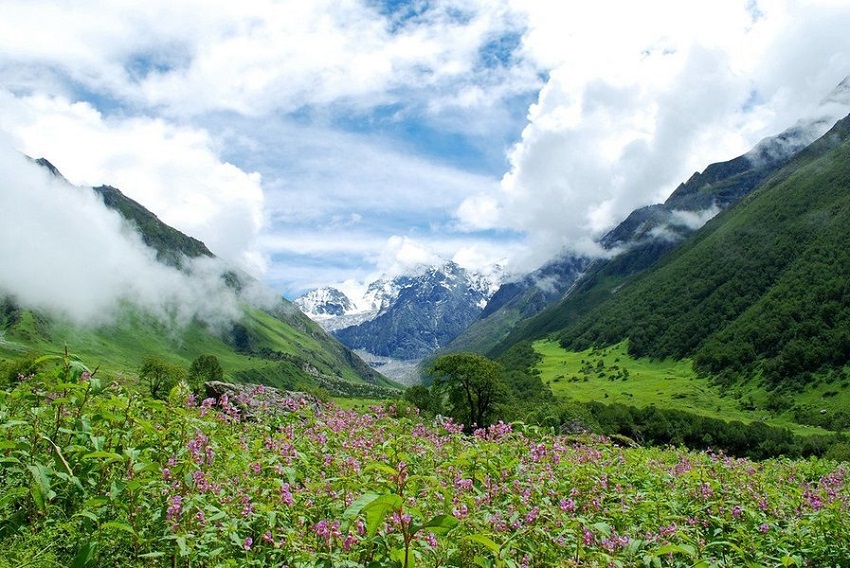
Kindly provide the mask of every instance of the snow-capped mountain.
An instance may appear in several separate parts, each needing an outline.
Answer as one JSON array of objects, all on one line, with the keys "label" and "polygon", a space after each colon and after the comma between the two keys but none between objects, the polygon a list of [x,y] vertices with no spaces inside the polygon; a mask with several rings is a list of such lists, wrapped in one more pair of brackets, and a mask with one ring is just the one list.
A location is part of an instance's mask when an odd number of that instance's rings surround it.
[{"label": "snow-capped mountain", "polygon": [[325,287],[319,289],[313,290],[295,300],[295,305],[305,313],[318,318],[340,316],[352,311],[354,307],[351,301],[344,293],[337,289],[332,287]]},{"label": "snow-capped mountain", "polygon": [[369,284],[361,297],[351,298],[335,288],[322,288],[308,293],[294,301],[296,306],[345,344],[376,357],[383,367],[386,358],[410,361],[416,361],[432,353],[449,342],[479,315],[500,285],[504,271],[500,266],[485,272],[468,271],[452,261],[440,266],[424,266],[410,274],[393,278],[383,277]]}]

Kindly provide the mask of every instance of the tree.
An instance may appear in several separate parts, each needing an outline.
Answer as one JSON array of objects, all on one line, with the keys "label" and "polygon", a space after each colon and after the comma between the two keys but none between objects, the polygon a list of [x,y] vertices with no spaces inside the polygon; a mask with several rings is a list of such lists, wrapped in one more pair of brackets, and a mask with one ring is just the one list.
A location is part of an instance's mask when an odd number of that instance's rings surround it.
[{"label": "tree", "polygon": [[192,363],[189,369],[188,376],[188,384],[193,392],[198,393],[202,391],[206,382],[219,381],[223,380],[223,370],[216,355],[199,355]]},{"label": "tree", "polygon": [[502,377],[503,367],[497,363],[481,355],[473,353],[456,353],[439,357],[429,368],[429,372],[434,378],[431,389],[442,398],[447,398],[449,416],[465,424],[469,431],[475,426],[483,427],[492,424],[499,405],[507,400],[508,390]]},{"label": "tree", "polygon": [[186,379],[187,375],[186,369],[178,365],[168,363],[162,357],[155,355],[150,355],[145,357],[140,368],[139,373],[140,380],[148,386],[151,396],[160,399],[165,399],[168,395],[172,387],[176,385],[179,381]]},{"label": "tree", "polygon": [[438,411],[437,405],[434,397],[429,389],[423,385],[414,385],[407,388],[404,393],[404,400],[415,406],[423,413],[427,415],[432,415]]}]

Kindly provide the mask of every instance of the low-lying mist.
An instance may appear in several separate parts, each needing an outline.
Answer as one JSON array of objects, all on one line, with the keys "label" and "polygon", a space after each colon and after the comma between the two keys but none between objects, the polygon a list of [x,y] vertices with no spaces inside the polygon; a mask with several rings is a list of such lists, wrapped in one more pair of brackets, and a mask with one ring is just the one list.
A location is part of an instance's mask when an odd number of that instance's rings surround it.
[{"label": "low-lying mist", "polygon": [[227,285],[222,275],[230,269],[216,258],[186,259],[183,271],[157,262],[155,251],[145,245],[137,231],[116,212],[107,208],[91,188],[73,186],[25,157],[0,139],[0,171],[4,172],[0,194],[0,296],[9,296],[22,307],[46,312],[79,325],[98,326],[116,322],[128,304],[152,315],[171,328],[180,328],[197,319],[215,328],[226,326],[240,315],[240,302],[270,306],[277,296],[254,281],[237,291]]}]

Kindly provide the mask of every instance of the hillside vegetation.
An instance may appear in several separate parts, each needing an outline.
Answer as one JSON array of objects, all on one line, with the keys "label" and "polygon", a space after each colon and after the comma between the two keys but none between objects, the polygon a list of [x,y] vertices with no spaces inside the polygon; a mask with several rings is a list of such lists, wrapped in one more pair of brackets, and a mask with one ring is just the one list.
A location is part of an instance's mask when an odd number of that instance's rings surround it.
[{"label": "hillside vegetation", "polygon": [[843,381],[843,367],[850,359],[850,233],[846,230],[850,217],[850,118],[840,121],[827,135],[804,151],[758,189],[721,214],[646,271],[621,279],[594,272],[560,303],[534,318],[510,340],[538,337],[553,330],[564,347],[572,351],[612,345],[628,339],[629,353],[636,357],[693,359],[696,368],[726,382],[762,378],[772,387],[795,388],[813,380],[814,375]]},{"label": "hillside vegetation", "polygon": [[213,355],[221,362],[226,381],[260,383],[292,390],[313,390],[319,387],[331,395],[392,396],[399,386],[368,367],[299,312],[287,310],[281,306],[279,315],[247,307],[241,320],[216,331],[197,321],[182,328],[168,327],[153,317],[127,307],[121,320],[106,326],[82,327],[48,318],[28,310],[20,310],[7,301],[0,303],[0,327],[3,331],[3,341],[0,345],[0,360],[14,361],[31,353],[59,353],[66,345],[98,364],[102,372],[133,382],[144,358],[156,354],[171,363],[187,368],[200,355]]},{"label": "hillside vegetation", "polygon": [[[560,335],[563,346],[579,349],[629,339],[629,351],[636,356],[683,358],[693,356],[696,367],[714,373],[760,371],[772,384],[800,381],[823,366],[841,368],[850,358],[850,265],[848,261],[850,208],[850,142],[831,149],[823,146],[809,149],[796,159],[792,166],[719,217],[644,278],[617,292],[611,299]],[[845,119],[834,133],[850,131],[850,120]]]},{"label": "hillside vegetation", "polygon": [[[60,352],[67,346],[94,360],[102,370],[132,381],[145,358],[154,355],[185,369],[200,356],[214,356],[220,361],[226,379],[237,382],[261,383],[291,389],[321,390],[323,394],[343,396],[382,397],[393,395],[400,386],[370,368],[356,355],[333,338],[287,301],[270,293],[263,299],[250,303],[238,294],[244,290],[259,287],[252,277],[236,269],[230,269],[217,276],[216,289],[222,288],[240,302],[236,317],[212,323],[200,321],[197,317],[189,321],[165,323],[168,317],[153,314],[126,302],[104,317],[105,323],[83,325],[70,323],[52,314],[25,309],[10,295],[0,289],[0,370],[30,353]],[[148,247],[154,251],[158,262],[182,271],[191,280],[194,259],[214,257],[203,243],[165,224],[151,212],[112,186],[92,188],[108,208],[117,211]],[[56,185],[56,191],[72,190],[57,169],[44,158],[33,161],[64,182]],[[168,312],[175,306],[165,306],[162,311]],[[91,285],[96,291],[98,283],[92,281]]]}]

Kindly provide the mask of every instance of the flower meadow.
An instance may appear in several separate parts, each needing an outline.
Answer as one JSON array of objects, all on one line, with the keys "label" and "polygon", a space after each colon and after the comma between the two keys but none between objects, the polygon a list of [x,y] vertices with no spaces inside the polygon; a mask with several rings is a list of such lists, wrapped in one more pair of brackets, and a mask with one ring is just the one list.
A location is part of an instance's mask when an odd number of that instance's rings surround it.
[{"label": "flower meadow", "polygon": [[0,392],[0,565],[57,566],[224,566],[356,567],[711,566],[841,566],[850,564],[847,466],[824,460],[771,460],[760,462],[676,449],[620,447],[603,437],[562,437],[528,426],[500,423],[465,434],[459,423],[422,423],[414,413],[390,405],[365,412],[345,411],[333,405],[294,399],[282,407],[268,407],[251,396],[200,400],[177,388],[167,401],[156,401],[97,378],[71,356],[61,357],[55,372],[22,379],[14,388]]}]

